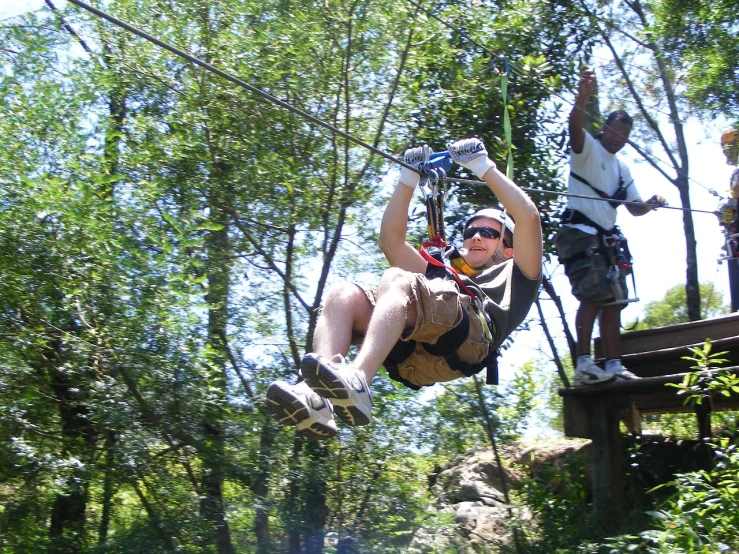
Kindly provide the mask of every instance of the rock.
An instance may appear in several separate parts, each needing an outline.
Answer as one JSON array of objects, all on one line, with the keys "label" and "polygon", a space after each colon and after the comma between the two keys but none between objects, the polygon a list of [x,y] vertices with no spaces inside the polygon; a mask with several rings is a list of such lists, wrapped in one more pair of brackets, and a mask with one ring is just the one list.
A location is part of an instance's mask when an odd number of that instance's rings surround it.
[{"label": "rock", "polygon": [[[505,500],[503,479],[492,448],[477,448],[469,451],[454,460],[446,468],[437,468],[429,478],[430,490],[437,502],[436,511],[441,514],[452,514],[456,525],[454,529],[444,528],[424,528],[417,532],[407,552],[421,554],[445,551],[453,551],[460,554],[473,554],[477,552],[496,552],[503,546],[513,544],[513,531],[510,525],[511,514]],[[587,442],[563,440],[555,443],[525,448],[518,445],[499,447],[501,458],[510,462],[510,468],[504,463],[503,473],[508,489],[523,477],[518,465],[533,473],[548,465],[564,464],[568,456],[580,454]],[[525,521],[531,520],[531,514],[526,512],[517,516]]]}]

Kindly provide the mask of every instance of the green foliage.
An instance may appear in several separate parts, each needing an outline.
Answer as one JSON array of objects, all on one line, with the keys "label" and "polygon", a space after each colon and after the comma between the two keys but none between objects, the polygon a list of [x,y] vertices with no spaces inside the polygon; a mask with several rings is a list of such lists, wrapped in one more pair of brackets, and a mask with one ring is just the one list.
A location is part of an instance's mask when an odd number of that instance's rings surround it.
[{"label": "green foliage", "polygon": [[[494,4],[453,1],[445,3],[443,9],[434,10],[434,19],[419,12],[417,30],[430,40],[418,41],[410,54],[401,94],[412,107],[404,116],[402,128],[409,130],[410,137],[398,137],[410,143],[427,143],[439,151],[448,139],[477,135],[484,141],[493,159],[503,168],[509,149],[513,150],[514,180],[524,186],[551,191],[560,190],[563,185],[557,167],[564,157],[564,141],[559,126],[549,124],[557,120],[562,105],[557,97],[568,85],[566,76],[575,75],[578,58],[584,57],[592,39],[581,23],[569,17],[567,3],[516,0]],[[475,206],[495,204],[487,189],[452,183],[451,188],[460,205],[454,210],[447,210],[448,228],[458,227]],[[547,238],[553,233],[559,198],[549,193],[535,196]],[[512,67],[505,106],[502,98],[500,77],[489,68],[495,55],[504,55]],[[512,131],[509,145],[505,136],[503,118],[505,109],[510,113]],[[472,177],[464,169],[455,169],[455,176]]]},{"label": "green foliage", "polygon": [[691,366],[694,371],[686,374],[681,383],[667,385],[678,389],[678,394],[685,397],[684,404],[699,405],[705,401],[710,404],[715,395],[730,396],[739,392],[739,378],[733,373],[726,373],[712,374],[710,370],[728,361],[722,357],[726,352],[711,353],[712,346],[710,340],[706,340],[702,347],[694,347],[689,349],[693,355],[683,357],[683,359],[694,361],[695,365]]},{"label": "green foliage", "polygon": [[[642,424],[642,432],[645,434],[653,434],[672,437],[678,439],[691,439],[695,437],[696,425],[696,417],[694,413],[675,413],[671,414],[664,414],[644,416]],[[712,420],[720,414],[712,414]]]},{"label": "green foliage", "polygon": [[730,552],[736,547],[739,534],[739,489],[736,481],[739,470],[739,448],[725,440],[716,447],[717,464],[713,470],[677,475],[674,481],[665,486],[675,487],[675,493],[669,497],[659,509],[648,512],[651,517],[651,528],[638,534],[618,537],[606,541],[605,546],[619,552],[635,552],[647,554],[717,553]]},{"label": "green foliage", "polygon": [[483,380],[478,377],[458,380],[436,387],[443,390],[418,409],[417,418],[419,422],[414,438],[419,448],[439,458],[443,464],[451,457],[478,446],[490,446],[491,438],[503,444],[518,440],[531,422],[531,415],[541,391],[537,384],[537,366],[532,362],[527,362],[517,368],[513,379],[509,384],[495,386],[485,385]]},{"label": "green foliage", "polygon": [[685,96],[695,109],[714,114],[722,114],[731,119],[739,117],[739,92],[736,70],[739,65],[739,31],[736,24],[736,3],[729,0],[661,0],[652,3],[655,19],[651,30],[660,41],[670,58],[680,70],[685,86]]},{"label": "green foliage", "polygon": [[[81,552],[281,552],[288,543],[316,550],[327,532],[362,551],[401,552],[428,517],[427,475],[431,464],[418,450],[442,458],[497,437],[511,442],[525,430],[538,391],[535,366],[524,363],[508,389],[480,388],[475,380],[459,381],[428,403],[382,378],[375,380],[375,421],[366,429],[342,430],[337,441],[307,444],[291,430],[278,430],[264,412],[263,393],[273,379],[295,380],[295,364],[311,338],[323,292],[334,279],[380,268],[374,240],[386,163],[376,155],[69,4],[60,13],[45,11],[1,24],[0,131],[8,142],[0,157],[0,546],[18,551]],[[442,15],[511,60],[513,68],[506,107],[514,120],[511,145],[502,134],[503,101],[487,55],[461,35],[395,1],[301,3],[186,0],[172,4],[123,0],[105,6],[114,15],[384,150],[399,152],[410,137],[440,145],[447,139],[479,134],[499,161],[513,147],[517,182],[558,191],[557,160],[561,158],[561,135],[551,126],[561,106],[550,102],[592,42],[586,28],[569,20],[567,3],[513,1],[494,5],[447,2]],[[461,220],[470,204],[491,203],[489,192],[458,189],[450,222]],[[555,199],[539,199],[545,223],[556,210]],[[397,75],[412,30],[408,63]],[[553,519],[564,521],[564,509],[552,509]]]},{"label": "green foliage", "polygon": [[531,423],[531,418],[537,396],[541,391],[539,385],[539,368],[533,361],[528,361],[515,369],[513,379],[503,394],[505,399],[498,408],[497,414],[501,421],[500,438],[505,442],[519,439],[525,432]]},{"label": "green foliage", "polygon": [[[276,551],[268,536],[260,542],[251,531],[258,523],[268,530],[270,510],[284,515],[285,525],[273,522],[276,531],[291,532],[298,503],[318,500],[324,473],[303,465],[300,450],[291,449],[294,433],[279,435],[261,411],[265,383],[284,374],[294,379],[290,348],[306,341],[323,289],[315,291],[314,260],[324,261],[326,274],[342,244],[342,226],[363,217],[382,164],[369,154],[322,135],[305,122],[70,6],[64,20],[84,34],[91,53],[75,49],[76,39],[49,12],[4,26],[0,99],[6,115],[0,123],[5,136],[14,136],[13,147],[0,151],[0,306],[3,312],[0,368],[3,447],[1,535],[19,548],[37,551],[91,551],[96,541],[111,551],[215,551],[219,501],[247,520],[232,519],[228,530],[239,551]],[[377,102],[393,79],[378,79],[378,68],[393,62],[396,49],[387,49],[395,30],[383,4],[355,11],[341,3],[296,11],[281,4],[183,2],[175,6],[120,2],[110,7],[118,16],[284,98],[302,100],[317,115],[334,122],[354,113],[345,130],[364,136],[379,134]],[[285,475],[294,462],[298,495],[285,497],[284,512],[274,507],[282,492],[267,488],[273,475]],[[396,493],[412,513],[424,513],[423,484],[406,478],[406,490]],[[303,520],[306,536],[325,525],[314,503]],[[73,518],[63,500],[82,488]],[[357,241],[372,231],[362,225],[353,233]],[[362,494],[381,507],[373,487]],[[58,538],[49,533],[49,520],[62,530]],[[402,440],[392,445],[405,454]]]},{"label": "green foliage", "polygon": [[554,552],[580,542],[582,539],[593,535],[592,507],[588,503],[587,493],[588,487],[588,478],[583,471],[584,463],[577,455],[569,455],[558,468],[544,467],[539,470],[536,476],[523,479],[516,488],[515,499],[532,511],[535,516],[535,525],[524,525],[530,545],[531,552]]}]

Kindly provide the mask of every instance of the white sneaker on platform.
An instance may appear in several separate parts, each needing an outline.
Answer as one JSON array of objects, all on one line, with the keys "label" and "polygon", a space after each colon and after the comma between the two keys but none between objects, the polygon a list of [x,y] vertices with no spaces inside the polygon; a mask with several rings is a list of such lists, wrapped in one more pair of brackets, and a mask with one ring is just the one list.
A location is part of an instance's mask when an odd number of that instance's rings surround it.
[{"label": "white sneaker on platform", "polygon": [[582,360],[578,360],[576,368],[573,386],[578,386],[604,383],[615,380],[615,374],[609,373],[600,368],[591,358],[585,358]]},{"label": "white sneaker on platform", "polygon": [[303,359],[301,363],[301,374],[313,391],[324,398],[330,400],[338,417],[347,424],[353,426],[360,426],[367,425],[371,420],[372,396],[363,373],[342,360],[338,362],[334,362],[317,354],[309,353]]},{"label": "white sneaker on platform", "polygon": [[624,381],[637,380],[641,378],[629,371],[625,368],[619,363],[613,364],[606,364],[606,371],[614,376],[615,381],[619,382]]}]

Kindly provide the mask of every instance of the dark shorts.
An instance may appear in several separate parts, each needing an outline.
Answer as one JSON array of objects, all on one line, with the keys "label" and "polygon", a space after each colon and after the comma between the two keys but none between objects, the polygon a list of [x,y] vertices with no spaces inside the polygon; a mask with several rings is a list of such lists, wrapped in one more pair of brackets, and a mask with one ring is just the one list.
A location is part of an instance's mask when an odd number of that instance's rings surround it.
[{"label": "dark shorts", "polygon": [[[467,338],[457,351],[461,361],[474,365],[482,363],[487,357],[489,345],[484,336],[483,328],[469,296],[460,293],[452,281],[444,279],[429,279],[420,274],[407,273],[418,314],[415,329],[406,328],[400,341],[416,341],[415,348],[408,358],[397,365],[398,374],[404,380],[416,386],[425,386],[464,377],[463,373],[451,369],[443,357],[432,355],[424,349],[423,343],[435,344],[439,337],[460,323],[462,319],[462,310],[466,311],[469,318],[470,328]],[[377,291],[355,283],[364,292],[374,307],[376,303]],[[354,335],[353,344],[360,344],[364,337]]]},{"label": "dark shorts", "polygon": [[[572,288],[573,295],[581,302],[603,303],[613,301],[614,297],[613,285],[606,277],[608,266],[607,260],[601,251],[601,235],[593,235],[573,227],[563,227],[553,238],[560,261],[563,263]],[[624,294],[628,291],[626,280],[627,272],[619,267],[619,273],[617,281]]]}]

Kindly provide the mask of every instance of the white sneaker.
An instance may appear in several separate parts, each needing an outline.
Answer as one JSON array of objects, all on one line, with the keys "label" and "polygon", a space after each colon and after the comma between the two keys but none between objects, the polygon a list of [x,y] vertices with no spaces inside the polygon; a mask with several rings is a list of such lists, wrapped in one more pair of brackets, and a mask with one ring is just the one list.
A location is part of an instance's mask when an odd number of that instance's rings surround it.
[{"label": "white sneaker", "polygon": [[317,354],[309,353],[303,359],[301,363],[301,374],[312,390],[325,399],[330,399],[334,407],[336,415],[347,424],[353,426],[367,425],[371,420],[372,396],[363,373],[344,361],[334,362]]},{"label": "white sneaker", "polygon": [[311,390],[307,383],[303,382],[293,385],[278,380],[270,385],[267,392],[267,408],[270,414],[282,425],[294,425],[299,432],[311,440],[318,440],[330,438],[337,434],[338,430],[333,417],[333,411],[331,403]]},{"label": "white sneaker", "polygon": [[620,364],[615,367],[609,367],[606,372],[614,375],[615,381],[620,382],[622,381],[637,380],[641,378],[627,370]]},{"label": "white sneaker", "polygon": [[578,362],[575,373],[573,386],[578,386],[603,383],[611,381],[615,379],[615,374],[609,373],[600,368],[591,358],[587,358],[586,360]]}]

